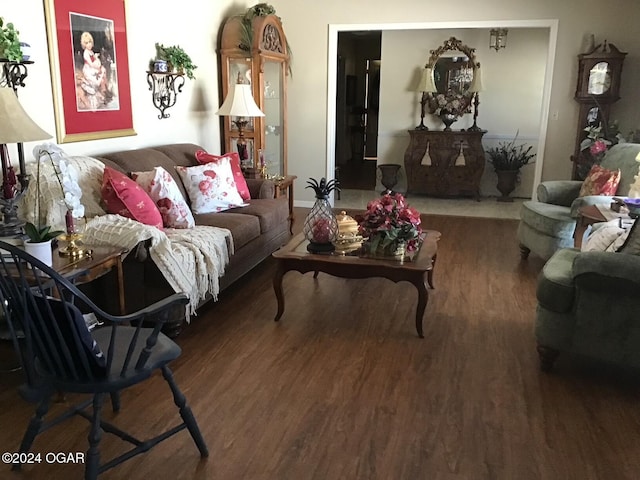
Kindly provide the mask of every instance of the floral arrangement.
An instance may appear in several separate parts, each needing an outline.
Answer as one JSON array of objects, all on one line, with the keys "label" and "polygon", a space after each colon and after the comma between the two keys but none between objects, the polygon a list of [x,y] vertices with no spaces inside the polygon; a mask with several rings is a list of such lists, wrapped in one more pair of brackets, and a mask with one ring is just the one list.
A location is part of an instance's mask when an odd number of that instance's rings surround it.
[{"label": "floral arrangement", "polygon": [[82,218],[85,214],[84,206],[81,202],[82,192],[78,184],[78,173],[75,167],[65,159],[66,154],[60,147],[54,144],[47,143],[36,146],[32,152],[37,162],[36,177],[36,194],[35,223],[27,223],[25,231],[32,241],[44,241],[64,233],[60,231],[50,231],[51,227],[42,225],[42,215],[40,203],[41,196],[40,187],[40,166],[43,161],[50,161],[61,189],[62,199],[67,209],[67,213],[65,217],[67,233],[75,233],[74,219]]},{"label": "floral arrangement", "polygon": [[622,143],[625,141],[620,132],[617,120],[605,126],[601,123],[597,126],[589,126],[584,129],[587,134],[586,138],[582,141],[580,147],[582,152],[588,149],[596,163],[599,163],[606,152],[610,147],[618,143]]},{"label": "floral arrangement", "polygon": [[449,91],[446,94],[442,93],[438,93],[434,95],[430,95],[428,99],[428,104],[430,112],[438,116],[446,112],[459,116],[467,113],[471,113],[471,103],[469,97],[462,94]]},{"label": "floral arrangement", "polygon": [[421,234],[422,234],[420,213],[408,205],[404,197],[400,193],[384,194],[381,198],[368,202],[367,209],[359,226],[359,233],[368,240],[371,251],[375,251],[381,248],[386,249],[402,242],[406,243],[407,252],[417,251],[422,241]]}]

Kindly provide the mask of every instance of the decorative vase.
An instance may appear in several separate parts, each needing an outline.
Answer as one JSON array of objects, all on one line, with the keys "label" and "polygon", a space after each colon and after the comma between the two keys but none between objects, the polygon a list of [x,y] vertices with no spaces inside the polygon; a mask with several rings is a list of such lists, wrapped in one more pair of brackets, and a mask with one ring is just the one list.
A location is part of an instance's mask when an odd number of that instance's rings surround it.
[{"label": "decorative vase", "polygon": [[387,257],[391,259],[403,259],[406,254],[407,243],[403,240],[399,240],[391,243],[383,247],[381,242],[374,251],[370,238],[364,243],[365,247],[365,250],[369,252],[369,254],[375,257]]},{"label": "decorative vase", "polygon": [[441,120],[445,125],[444,131],[451,131],[451,125],[456,121],[457,121],[458,116],[452,113],[447,110],[442,110],[439,116]]},{"label": "decorative vase", "polygon": [[310,242],[306,249],[313,253],[327,253],[336,249],[333,243],[337,239],[338,231],[338,225],[336,217],[327,198],[317,198],[311,210],[304,223],[303,230],[306,239]]},{"label": "decorative vase", "polygon": [[48,266],[52,266],[53,262],[52,253],[52,242],[53,241],[49,240],[45,242],[39,242],[35,243],[30,241],[24,241],[24,250],[29,254],[38,259]]},{"label": "decorative vase", "polygon": [[504,170],[500,171],[496,171],[498,178],[497,188],[503,196],[497,198],[497,201],[506,202],[513,202],[513,198],[509,197],[510,193],[515,189],[518,179],[519,171],[515,170]]},{"label": "decorative vase", "polygon": [[382,195],[387,194],[393,194],[393,187],[398,183],[397,174],[401,167],[401,165],[397,164],[382,164],[377,166],[381,173],[381,182],[385,189],[385,190],[381,192]]}]

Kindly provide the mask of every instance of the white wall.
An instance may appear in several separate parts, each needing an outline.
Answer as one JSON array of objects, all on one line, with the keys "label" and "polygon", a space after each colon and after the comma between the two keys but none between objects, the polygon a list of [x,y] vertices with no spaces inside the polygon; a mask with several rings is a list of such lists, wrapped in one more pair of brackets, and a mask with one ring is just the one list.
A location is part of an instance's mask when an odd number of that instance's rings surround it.
[{"label": "white wall", "polygon": [[[200,144],[214,153],[220,153],[220,133],[219,118],[213,114],[219,106],[217,38],[224,13],[223,8],[230,1],[208,2],[184,0],[178,9],[175,3],[165,0],[148,1],[128,0],[127,5],[127,32],[133,120],[136,136],[61,144],[62,148],[70,154],[91,154],[175,142],[191,142]],[[22,0],[18,2],[4,2],[0,16],[13,23],[20,32],[20,38],[31,45],[34,64],[29,66],[25,87],[18,90],[19,98],[27,113],[45,130],[55,136],[56,129],[49,66],[43,0]],[[180,45],[189,53],[198,68],[195,72],[196,80],[187,80],[175,106],[167,110],[171,118],[158,120],[159,111],[153,106],[146,78],[147,62],[155,55],[154,42]],[[32,159],[33,144],[26,144],[25,149],[27,160]]]},{"label": "white wall", "polygon": [[[622,50],[628,52],[625,62],[621,92],[622,100],[612,108],[612,117],[619,119],[625,130],[640,127],[640,110],[635,106],[640,93],[636,87],[640,82],[640,39],[637,35],[637,20],[640,16],[640,2],[633,0],[610,0],[604,9],[601,1],[583,0],[548,1],[514,0],[507,2],[500,0],[441,2],[430,0],[402,0],[391,2],[384,0],[324,0],[320,2],[305,0],[277,0],[272,3],[283,20],[283,25],[294,54],[293,77],[289,83],[289,170],[302,179],[326,175],[327,101],[328,28],[330,24],[356,24],[464,21],[494,21],[544,19],[558,19],[558,39],[549,111],[558,115],[549,119],[542,179],[568,179],[571,175],[570,156],[573,152],[578,111],[574,96],[577,71],[577,54],[582,53],[587,35],[593,33],[599,42],[606,38]],[[312,200],[312,194],[304,189],[304,182],[296,182],[296,199]],[[480,120],[482,127],[489,114],[481,95]],[[410,50],[424,46],[407,44],[399,55],[407,55]],[[415,99],[405,106],[406,113],[415,109]],[[510,40],[507,50],[518,45]]]},{"label": "white wall", "polygon": [[[327,153],[327,102],[328,28],[330,24],[353,24],[461,21],[495,21],[537,19],[559,19],[558,41],[551,95],[551,112],[558,115],[549,119],[542,179],[569,179],[578,111],[574,96],[577,71],[577,54],[582,52],[587,34],[594,33],[598,41],[607,39],[629,54],[625,60],[620,101],[613,107],[612,118],[618,118],[625,131],[640,126],[640,111],[637,107],[640,81],[640,37],[636,34],[640,3],[635,0],[610,0],[604,9],[601,0],[566,0],[562,2],[545,0],[497,0],[444,2],[429,0],[322,0],[276,0],[271,2],[280,17],[293,52],[293,75],[288,82],[289,172],[298,176],[295,188],[296,200],[312,201],[312,193],[304,189],[306,178],[325,176]],[[170,142],[197,142],[216,153],[220,148],[220,131],[218,118],[213,115],[219,104],[217,41],[222,19],[230,13],[240,13],[256,2],[183,0],[178,4],[165,0],[129,0],[127,4],[129,61],[134,123],[138,136],[63,145],[68,152],[89,154]],[[26,87],[20,90],[20,100],[37,123],[52,134],[55,130],[46,42],[43,0],[21,0],[14,2],[3,2],[2,16],[15,24],[21,32],[21,38],[31,44],[36,63],[30,67]],[[159,121],[148,90],[145,71],[156,41],[164,43],[178,43],[186,49],[199,67],[196,81],[188,81],[169,119]],[[207,110],[197,114],[191,111],[194,95],[200,89],[208,106]],[[480,125],[492,115],[481,96]],[[403,111],[415,112],[415,99],[410,99]],[[511,38],[505,54],[518,44]],[[402,54],[424,45],[408,45]],[[26,145],[29,155],[32,146]]]}]

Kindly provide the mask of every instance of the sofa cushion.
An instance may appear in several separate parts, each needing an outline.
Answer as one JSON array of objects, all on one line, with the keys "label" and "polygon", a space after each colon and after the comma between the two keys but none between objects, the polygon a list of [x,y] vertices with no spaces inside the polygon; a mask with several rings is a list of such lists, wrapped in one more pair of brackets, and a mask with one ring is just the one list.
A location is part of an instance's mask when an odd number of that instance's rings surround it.
[{"label": "sofa cushion", "polygon": [[190,161],[186,155],[175,159],[156,149],[152,148],[141,149],[117,152],[101,155],[101,158],[105,158],[118,165],[123,172],[128,173],[135,171],[151,171],[157,166],[161,166],[172,175],[185,199],[189,199],[179,177],[174,167],[177,165],[189,166],[197,164],[194,156]]},{"label": "sofa cushion", "polygon": [[574,302],[575,288],[573,278],[573,261],[580,252],[578,249],[565,248],[557,251],[553,255],[545,264],[538,278],[537,290],[536,294],[539,304],[548,310],[561,313],[570,311]]},{"label": "sofa cushion", "polygon": [[620,169],[610,170],[596,164],[591,167],[591,168],[581,187],[579,195],[581,197],[593,195],[615,195],[620,181],[621,173]]},{"label": "sofa cushion", "polygon": [[244,200],[251,200],[251,195],[246,180],[243,175],[240,163],[238,152],[233,152],[220,156],[210,154],[203,150],[196,151],[195,157],[200,164],[204,164],[212,162],[219,162],[224,156],[229,158],[235,181],[238,192],[243,199]]},{"label": "sofa cushion", "polygon": [[191,167],[177,166],[175,168],[181,178],[191,202],[192,213],[201,213],[220,212],[234,207],[246,205],[237,190],[230,163],[229,158],[223,158],[219,161]]},{"label": "sofa cushion", "polygon": [[206,225],[213,226],[230,230],[233,238],[233,247],[236,252],[246,244],[260,236],[260,223],[257,217],[240,213],[232,213],[232,210],[220,213],[215,213],[193,214],[197,225]]},{"label": "sofa cushion", "polygon": [[109,213],[116,214],[135,220],[141,223],[163,229],[163,224],[162,217],[154,202],[144,190],[134,181],[121,172],[114,170],[109,167],[105,167],[103,177],[102,190],[102,196],[106,209]]},{"label": "sofa cushion", "polygon": [[173,177],[162,167],[155,167],[152,171],[142,172],[133,172],[132,177],[148,194],[155,203],[162,216],[164,226],[170,228],[192,228],[196,225],[193,216]]},{"label": "sofa cushion", "polygon": [[289,214],[288,199],[284,198],[272,199],[252,199],[249,205],[238,209],[233,209],[229,212],[240,212],[245,215],[250,215],[258,218],[260,226],[260,232],[264,233],[269,231],[278,225],[287,221]]},{"label": "sofa cushion", "polygon": [[570,216],[570,208],[562,206],[533,201],[525,201],[522,206],[520,214],[522,221],[534,229],[549,236],[556,237],[572,237],[575,230],[576,220]]}]

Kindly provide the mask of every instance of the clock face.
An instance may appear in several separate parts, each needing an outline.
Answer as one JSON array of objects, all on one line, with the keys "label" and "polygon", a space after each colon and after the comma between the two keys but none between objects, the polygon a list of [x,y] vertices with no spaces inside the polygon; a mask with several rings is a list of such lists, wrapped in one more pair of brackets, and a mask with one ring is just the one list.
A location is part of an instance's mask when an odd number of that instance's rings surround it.
[{"label": "clock face", "polygon": [[587,93],[593,95],[601,95],[607,92],[611,86],[611,71],[608,62],[599,62],[591,69],[589,73],[588,88]]}]

